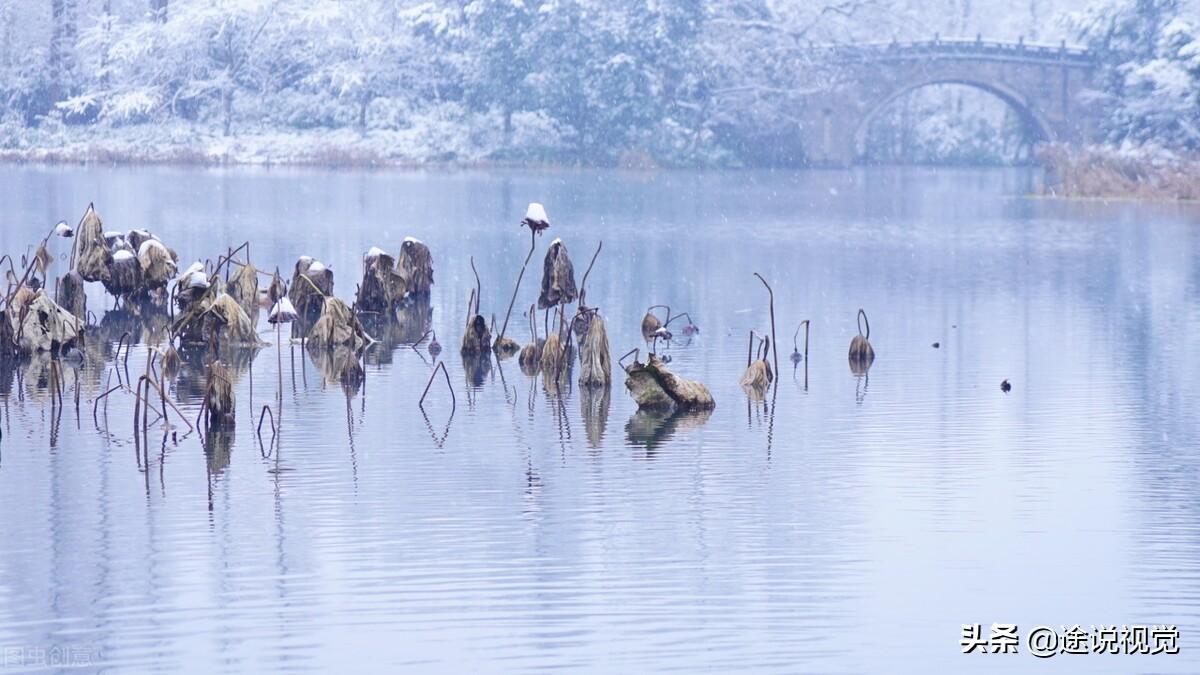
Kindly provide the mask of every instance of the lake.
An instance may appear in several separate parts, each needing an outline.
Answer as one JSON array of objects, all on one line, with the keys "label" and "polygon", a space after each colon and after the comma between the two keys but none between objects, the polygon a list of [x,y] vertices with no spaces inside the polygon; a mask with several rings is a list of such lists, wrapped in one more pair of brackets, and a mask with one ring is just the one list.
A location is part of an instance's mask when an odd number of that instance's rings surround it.
[{"label": "lake", "polygon": [[[405,235],[422,239],[433,252],[432,321],[456,397],[435,380],[423,410],[417,405],[435,362],[424,346],[383,343],[367,350],[363,387],[346,389],[297,345],[270,345],[235,367],[236,431],[203,440],[181,423],[151,425],[149,447],[134,447],[132,393],[117,391],[94,419],[92,402],[124,373],[109,358],[65,367],[64,408],[52,406],[46,359],[0,369],[0,641],[6,670],[36,670],[61,665],[143,671],[524,671],[989,672],[1200,672],[1200,351],[1200,210],[1193,206],[1028,199],[1039,178],[1033,170],[866,169],[820,172],[331,172],[298,169],[50,168],[0,166],[0,251],[21,254],[61,218],[74,224],[92,200],[108,229],[149,228],[181,253],[181,268],[249,240],[256,265],[289,273],[298,255],[313,255],[335,270],[335,295],[352,299],[369,246],[396,252]],[[614,358],[644,343],[638,326],[650,304],[687,312],[701,332],[658,347],[676,373],[708,384],[717,404],[712,414],[639,414],[617,370],[611,391],[547,390],[512,359],[469,370],[457,353],[477,266],[482,286],[481,313],[501,322],[530,237],[518,224],[529,201],[544,202],[552,222],[523,281],[508,333],[524,345],[548,242],[561,236],[580,276],[601,239],[605,243],[588,280],[588,299],[606,320]],[[1055,656],[961,653],[962,624],[1021,626],[1173,625],[1179,628],[1179,656]],[[781,372],[776,389],[760,402],[739,388],[750,330],[771,332],[767,293],[754,271],[773,285]],[[860,306],[868,313],[876,361],[864,377],[851,372],[846,358]],[[194,420],[203,393],[185,371],[169,392]],[[811,319],[809,359],[792,368],[793,332]],[[264,404],[282,417],[277,439],[255,431]],[[139,342],[127,358],[134,380],[144,370],[148,348]],[[88,296],[99,321],[113,302],[96,287]],[[64,274],[69,242],[58,241],[51,276]]]}]

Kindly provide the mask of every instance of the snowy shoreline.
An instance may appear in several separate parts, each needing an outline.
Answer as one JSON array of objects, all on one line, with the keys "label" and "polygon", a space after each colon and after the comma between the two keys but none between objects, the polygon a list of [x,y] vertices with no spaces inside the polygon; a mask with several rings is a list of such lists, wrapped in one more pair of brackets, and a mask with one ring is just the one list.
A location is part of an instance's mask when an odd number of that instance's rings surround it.
[{"label": "snowy shoreline", "polygon": [[102,164],[224,166],[319,166],[335,168],[360,168],[381,167],[404,168],[477,166],[494,165],[468,144],[428,134],[428,129],[405,131],[373,130],[364,135],[352,130],[335,129],[244,132],[226,137],[217,130],[204,127],[175,124],[162,126],[140,125],[106,130],[98,135],[96,127],[69,128],[31,135],[0,149],[0,162],[38,164]]}]

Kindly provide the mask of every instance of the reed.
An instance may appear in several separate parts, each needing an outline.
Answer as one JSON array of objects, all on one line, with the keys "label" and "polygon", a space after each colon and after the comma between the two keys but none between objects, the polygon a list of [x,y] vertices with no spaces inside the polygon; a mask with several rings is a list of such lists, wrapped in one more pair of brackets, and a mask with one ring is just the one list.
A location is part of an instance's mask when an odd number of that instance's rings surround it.
[{"label": "reed", "polygon": [[1077,147],[1059,143],[1040,145],[1036,156],[1049,168],[1049,176],[1042,193],[1049,196],[1091,199],[1200,200],[1200,159],[1194,156],[1185,156],[1148,150],[1130,151],[1100,146]]}]

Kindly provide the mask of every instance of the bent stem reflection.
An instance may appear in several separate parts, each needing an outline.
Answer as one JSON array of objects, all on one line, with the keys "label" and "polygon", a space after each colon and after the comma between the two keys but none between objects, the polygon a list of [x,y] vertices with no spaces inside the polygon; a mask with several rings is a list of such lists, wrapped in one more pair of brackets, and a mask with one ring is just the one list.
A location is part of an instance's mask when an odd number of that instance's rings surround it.
[{"label": "bent stem reflection", "polygon": [[[263,453],[262,428],[263,421],[266,416],[270,415],[271,431],[271,437],[270,446],[273,451],[278,429],[277,430],[275,416],[269,405],[264,405],[261,411],[257,427],[257,436],[260,448],[260,453]],[[271,452],[267,452],[261,456],[268,458],[271,456]]]},{"label": "bent stem reflection", "polygon": [[769,404],[767,434],[767,460],[770,461],[771,457],[773,441],[773,432],[775,419],[776,403],[779,387],[773,387],[772,396]]},{"label": "bent stem reflection", "polygon": [[428,431],[433,441],[436,448],[442,449],[450,431],[451,424],[454,418],[455,410],[453,407],[445,425],[442,436],[439,439],[427,413],[423,407],[419,407]]},{"label": "bent stem reflection", "polygon": [[555,405],[556,420],[559,434],[560,445],[561,451],[565,453],[566,449],[566,442],[572,439],[569,417],[565,407],[564,398],[561,394],[551,397]]}]

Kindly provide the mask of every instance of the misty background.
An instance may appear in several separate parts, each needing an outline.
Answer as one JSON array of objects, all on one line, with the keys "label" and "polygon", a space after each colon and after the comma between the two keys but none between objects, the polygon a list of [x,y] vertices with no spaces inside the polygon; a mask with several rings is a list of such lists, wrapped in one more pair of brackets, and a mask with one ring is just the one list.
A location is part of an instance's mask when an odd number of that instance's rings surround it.
[{"label": "misty background", "polygon": [[[1188,152],[1200,145],[1200,51],[1194,4],[1172,0],[875,1],[775,2],[768,0],[476,0],[469,2],[378,0],[0,0],[0,150],[19,153],[64,146],[81,157],[99,142],[135,153],[219,153],[249,140],[285,161],[290,152],[354,153],[422,162],[490,162],[645,166],[796,166],[807,160],[798,130],[807,95],[839,86],[837,66],[824,62],[815,45],[964,38],[1090,47],[1100,62],[1093,102],[1103,108],[1102,140],[1114,145],[1159,147]],[[1018,118],[996,97],[964,85],[935,85],[902,96],[871,125],[865,150],[867,161],[989,164],[1025,161],[1032,153]]]}]

